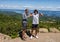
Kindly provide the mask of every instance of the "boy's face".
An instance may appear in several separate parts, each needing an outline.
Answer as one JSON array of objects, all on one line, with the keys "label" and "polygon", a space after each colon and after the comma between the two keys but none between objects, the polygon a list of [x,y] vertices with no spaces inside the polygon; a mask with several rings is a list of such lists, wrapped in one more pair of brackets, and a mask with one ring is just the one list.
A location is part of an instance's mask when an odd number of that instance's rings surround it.
[{"label": "boy's face", "polygon": [[37,12],[34,13],[37,14]]}]

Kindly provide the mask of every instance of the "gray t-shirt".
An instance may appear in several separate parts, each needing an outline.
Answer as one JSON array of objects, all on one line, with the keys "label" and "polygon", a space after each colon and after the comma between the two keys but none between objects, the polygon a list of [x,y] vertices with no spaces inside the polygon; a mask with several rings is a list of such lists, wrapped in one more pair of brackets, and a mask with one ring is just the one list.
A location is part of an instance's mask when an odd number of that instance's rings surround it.
[{"label": "gray t-shirt", "polygon": [[23,19],[28,19],[29,15],[29,13],[27,14],[23,13],[22,15]]},{"label": "gray t-shirt", "polygon": [[22,13],[24,14],[22,14],[23,22],[23,23],[27,23],[27,22],[29,15],[29,14]]}]

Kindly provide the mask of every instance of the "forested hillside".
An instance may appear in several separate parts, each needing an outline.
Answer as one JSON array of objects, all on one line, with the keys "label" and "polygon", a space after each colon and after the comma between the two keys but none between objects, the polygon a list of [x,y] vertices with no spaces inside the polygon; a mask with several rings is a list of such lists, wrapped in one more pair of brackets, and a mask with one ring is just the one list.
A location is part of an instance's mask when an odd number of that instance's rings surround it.
[{"label": "forested hillside", "polygon": [[[21,30],[22,26],[22,14],[17,13],[13,12],[1,11],[0,12],[0,33],[6,34],[12,37],[13,38],[17,37],[19,31]],[[44,15],[45,16],[41,16],[40,19],[39,29],[40,28],[47,28],[49,31],[49,28],[54,27],[58,29],[59,31],[60,29],[60,17],[56,17]],[[28,20],[28,29],[31,29],[32,22],[32,18],[31,16]]]}]

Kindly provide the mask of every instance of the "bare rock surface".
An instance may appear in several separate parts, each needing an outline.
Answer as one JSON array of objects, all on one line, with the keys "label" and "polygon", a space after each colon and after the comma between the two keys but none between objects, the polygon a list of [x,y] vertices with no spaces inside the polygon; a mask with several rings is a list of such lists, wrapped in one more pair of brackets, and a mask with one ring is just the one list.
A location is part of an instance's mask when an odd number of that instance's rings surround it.
[{"label": "bare rock surface", "polygon": [[50,28],[50,32],[56,33],[60,33],[60,31],[58,29],[54,28]]},{"label": "bare rock surface", "polygon": [[[20,37],[13,39],[12,39],[8,36],[0,33],[0,42],[60,42],[60,33],[39,33],[38,36],[40,38],[37,39],[33,37],[33,39],[29,39],[31,38],[26,35],[27,37],[26,41],[21,40],[21,38]],[[6,37],[6,38],[3,37],[7,36]]]},{"label": "bare rock surface", "polygon": [[48,33],[48,29],[44,28],[40,28],[39,31],[43,33]]}]

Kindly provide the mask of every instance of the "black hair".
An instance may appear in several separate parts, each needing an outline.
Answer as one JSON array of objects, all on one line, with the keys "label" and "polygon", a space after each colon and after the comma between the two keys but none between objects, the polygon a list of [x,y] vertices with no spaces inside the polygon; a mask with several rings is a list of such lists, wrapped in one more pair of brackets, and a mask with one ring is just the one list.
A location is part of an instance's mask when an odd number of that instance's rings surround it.
[{"label": "black hair", "polygon": [[38,14],[38,9],[37,11],[35,8],[34,13],[37,12]]}]

